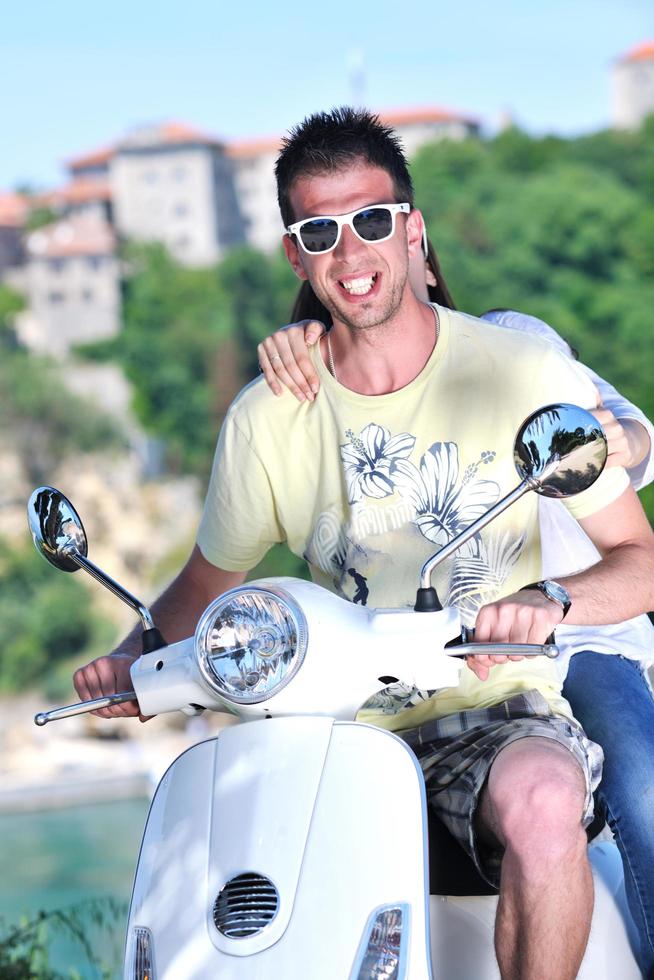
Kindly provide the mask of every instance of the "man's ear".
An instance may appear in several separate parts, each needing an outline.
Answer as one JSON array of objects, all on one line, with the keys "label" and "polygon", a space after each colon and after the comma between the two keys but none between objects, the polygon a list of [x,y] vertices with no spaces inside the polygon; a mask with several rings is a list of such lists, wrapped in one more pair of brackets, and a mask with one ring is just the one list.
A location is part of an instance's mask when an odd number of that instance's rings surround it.
[{"label": "man's ear", "polygon": [[410,256],[418,251],[422,251],[423,236],[424,230],[424,222],[422,214],[418,209],[413,209],[407,217],[406,225],[407,243]]},{"label": "man's ear", "polygon": [[308,276],[303,266],[300,251],[293,237],[288,234],[284,234],[282,241],[283,247],[287,258],[293,270],[300,280],[307,280]]}]

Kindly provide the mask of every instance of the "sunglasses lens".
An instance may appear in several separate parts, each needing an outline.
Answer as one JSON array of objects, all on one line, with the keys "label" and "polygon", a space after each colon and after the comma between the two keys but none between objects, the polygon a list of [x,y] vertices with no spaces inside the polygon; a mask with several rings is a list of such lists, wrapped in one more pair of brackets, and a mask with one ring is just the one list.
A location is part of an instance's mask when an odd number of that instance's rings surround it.
[{"label": "sunglasses lens", "polygon": [[337,240],[338,230],[338,226],[335,220],[328,218],[318,218],[320,219],[310,220],[303,223],[299,230],[299,234],[303,245],[308,252],[317,253],[325,251],[332,248]]},{"label": "sunglasses lens", "polygon": [[356,214],[353,219],[353,225],[358,235],[366,241],[376,241],[389,238],[392,232],[392,214],[387,208],[381,207],[376,207],[363,210]]}]

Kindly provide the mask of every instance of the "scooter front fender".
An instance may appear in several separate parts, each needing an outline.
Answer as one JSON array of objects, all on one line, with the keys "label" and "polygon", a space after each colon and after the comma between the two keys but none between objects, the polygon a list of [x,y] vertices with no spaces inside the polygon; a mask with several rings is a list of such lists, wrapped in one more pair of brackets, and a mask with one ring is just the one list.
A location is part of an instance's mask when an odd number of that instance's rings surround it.
[{"label": "scooter front fender", "polygon": [[[295,718],[256,721],[225,730],[218,738],[203,742],[184,753],[166,773],[154,797],[142,844],[129,917],[124,977],[132,979],[136,928],[150,930],[156,980],[197,980],[211,976],[242,980],[310,977],[314,980],[357,979],[376,912],[385,908],[401,909],[400,977],[427,980],[431,975],[429,947],[425,801],[422,776],[412,753],[398,737],[370,726],[324,718]],[[225,895],[244,894],[234,879],[246,874],[268,880],[272,886],[244,932],[254,929],[250,935],[227,935]],[[258,880],[244,899],[247,909],[257,905]]]}]

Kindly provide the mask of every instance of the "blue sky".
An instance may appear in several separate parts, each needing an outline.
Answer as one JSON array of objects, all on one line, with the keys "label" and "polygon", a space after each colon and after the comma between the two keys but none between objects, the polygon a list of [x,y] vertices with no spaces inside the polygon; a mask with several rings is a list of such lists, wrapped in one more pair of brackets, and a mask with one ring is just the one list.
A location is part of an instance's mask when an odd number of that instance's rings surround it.
[{"label": "blue sky", "polygon": [[136,124],[169,119],[183,120],[228,139],[276,134],[313,110],[352,100],[351,63],[362,56],[365,72],[364,102],[375,109],[441,105],[476,115],[492,130],[506,110],[528,131],[573,134],[602,128],[610,119],[609,70],[614,59],[639,42],[654,37],[654,8],[650,0],[497,0],[492,3],[415,0],[411,2],[332,0],[322,5],[212,0],[130,0],[112,0],[112,4],[40,1],[5,6],[0,37],[0,106],[4,134],[0,163],[0,190],[25,182],[46,186],[61,182],[63,160],[111,141]]}]

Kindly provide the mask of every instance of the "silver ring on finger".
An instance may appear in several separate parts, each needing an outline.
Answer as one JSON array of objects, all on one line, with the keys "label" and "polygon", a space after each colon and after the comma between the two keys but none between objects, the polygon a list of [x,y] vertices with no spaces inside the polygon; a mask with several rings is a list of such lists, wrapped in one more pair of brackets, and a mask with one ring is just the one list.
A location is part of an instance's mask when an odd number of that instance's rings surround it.
[{"label": "silver ring on finger", "polygon": [[282,359],[280,355],[276,354],[270,358],[271,362],[272,363],[278,360],[281,361]]}]

